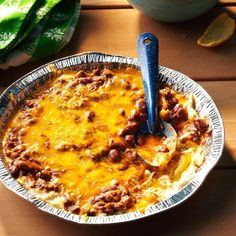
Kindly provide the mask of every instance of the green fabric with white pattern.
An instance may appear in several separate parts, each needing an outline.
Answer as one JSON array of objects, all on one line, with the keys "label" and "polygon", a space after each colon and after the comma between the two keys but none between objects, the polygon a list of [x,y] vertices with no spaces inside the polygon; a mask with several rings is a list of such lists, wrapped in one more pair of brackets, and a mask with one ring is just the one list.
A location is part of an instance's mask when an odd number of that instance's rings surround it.
[{"label": "green fabric with white pattern", "polygon": [[33,60],[54,54],[58,52],[70,41],[76,26],[78,19],[80,7],[80,0],[0,0],[0,68],[6,69],[12,66],[17,66],[25,63],[31,60]]}]

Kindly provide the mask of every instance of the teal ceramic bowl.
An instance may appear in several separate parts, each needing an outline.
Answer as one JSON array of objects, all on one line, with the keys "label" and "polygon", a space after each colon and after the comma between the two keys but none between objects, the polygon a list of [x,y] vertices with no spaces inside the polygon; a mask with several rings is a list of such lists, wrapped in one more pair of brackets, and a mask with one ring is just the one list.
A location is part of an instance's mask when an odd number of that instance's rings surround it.
[{"label": "teal ceramic bowl", "polygon": [[196,17],[202,14],[214,6],[218,1],[219,0],[128,0],[128,1],[131,5],[150,17],[160,21],[167,22],[178,22],[188,20]]}]

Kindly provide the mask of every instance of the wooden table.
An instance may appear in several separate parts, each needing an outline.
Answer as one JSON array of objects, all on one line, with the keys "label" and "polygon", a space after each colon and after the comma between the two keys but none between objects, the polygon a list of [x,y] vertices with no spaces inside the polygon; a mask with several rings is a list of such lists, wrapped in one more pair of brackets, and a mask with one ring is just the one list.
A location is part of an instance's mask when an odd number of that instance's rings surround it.
[{"label": "wooden table", "polygon": [[119,54],[136,57],[135,41],[140,32],[149,31],[158,35],[160,42],[160,64],[180,71],[190,76],[204,87],[214,99],[223,117],[225,128],[225,148],[221,159],[197,193],[184,203],[170,211],[142,220],[126,224],[105,226],[90,226],[73,224],[44,213],[36,209],[33,205],[17,196],[0,184],[0,236],[23,236],[27,235],[42,236],[81,235],[85,236],[92,235],[195,235],[236,235],[236,102],[236,34],[225,44],[213,49],[206,49],[196,45],[196,40],[202,33],[211,20],[221,12],[226,11],[236,19],[236,0],[221,0],[217,6],[199,18],[184,23],[170,24],[157,22],[145,16],[134,9],[124,0],[82,0],[82,9],[78,27],[70,43],[57,55],[34,62],[6,71],[0,71],[0,82],[1,90],[32,69],[57,58],[86,51],[98,51]]}]

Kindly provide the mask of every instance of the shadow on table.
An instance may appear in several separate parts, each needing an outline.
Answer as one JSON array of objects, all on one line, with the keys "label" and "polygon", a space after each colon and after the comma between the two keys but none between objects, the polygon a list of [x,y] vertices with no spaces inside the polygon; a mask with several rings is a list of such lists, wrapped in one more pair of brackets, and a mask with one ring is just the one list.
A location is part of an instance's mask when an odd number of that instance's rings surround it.
[{"label": "shadow on table", "polygon": [[217,164],[218,165],[214,168],[217,169],[227,168],[225,169],[235,168],[236,170],[236,156],[233,156],[227,148],[227,146],[226,146],[223,151],[222,156]]}]

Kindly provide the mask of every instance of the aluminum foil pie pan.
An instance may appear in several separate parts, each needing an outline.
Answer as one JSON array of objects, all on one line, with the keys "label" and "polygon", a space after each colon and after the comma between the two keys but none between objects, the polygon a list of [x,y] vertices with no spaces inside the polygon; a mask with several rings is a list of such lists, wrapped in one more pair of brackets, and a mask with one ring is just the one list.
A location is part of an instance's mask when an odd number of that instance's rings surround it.
[{"label": "aluminum foil pie pan", "polygon": [[[147,208],[144,213],[138,212],[134,212],[123,214],[107,216],[99,216],[85,217],[73,214],[64,210],[54,207],[36,197],[30,193],[17,182],[9,173],[1,157],[0,160],[0,178],[3,184],[12,191],[23,198],[31,202],[38,208],[46,212],[64,219],[70,221],[83,224],[106,224],[126,222],[138,219],[162,212],[179,204],[191,196],[200,186],[208,174],[218,161],[222,153],[224,145],[224,129],[222,119],[218,110],[214,102],[207,92],[198,84],[184,74],[168,68],[160,66],[160,80],[168,84],[172,85],[174,89],[186,94],[193,94],[196,99],[196,109],[200,115],[209,117],[210,126],[213,132],[211,137],[206,145],[206,160],[194,176],[183,188],[166,200],[159,202]],[[138,59],[128,57],[92,52],[88,52],[59,59],[42,66],[29,73],[18,80],[6,89],[4,93],[0,96],[0,125],[1,131],[6,123],[14,113],[15,109],[10,98],[10,94],[14,95],[17,105],[21,105],[22,101],[40,87],[53,78],[53,66],[58,70],[65,68],[83,69],[102,68],[111,68],[109,69],[125,68],[129,66],[139,69],[139,64]]]}]

